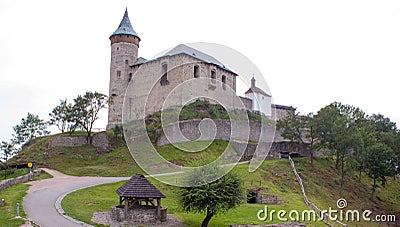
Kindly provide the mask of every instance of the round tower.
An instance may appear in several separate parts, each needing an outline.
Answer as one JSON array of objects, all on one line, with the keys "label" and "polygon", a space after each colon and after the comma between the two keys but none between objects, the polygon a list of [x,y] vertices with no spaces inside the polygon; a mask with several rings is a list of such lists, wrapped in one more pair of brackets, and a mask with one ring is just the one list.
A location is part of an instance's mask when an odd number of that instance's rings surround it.
[{"label": "round tower", "polygon": [[111,52],[110,75],[109,97],[112,99],[109,105],[108,122],[107,129],[113,128],[113,127],[122,123],[122,110],[125,91],[132,76],[130,65],[134,64],[138,57],[138,51],[140,39],[138,35],[134,30],[129,19],[127,8],[117,29],[109,38],[111,42]]}]

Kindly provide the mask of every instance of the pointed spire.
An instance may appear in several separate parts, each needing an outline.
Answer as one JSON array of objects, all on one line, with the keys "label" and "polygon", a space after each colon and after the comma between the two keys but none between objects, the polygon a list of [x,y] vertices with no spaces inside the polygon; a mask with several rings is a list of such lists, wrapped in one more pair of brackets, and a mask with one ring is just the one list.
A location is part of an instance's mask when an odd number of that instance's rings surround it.
[{"label": "pointed spire", "polygon": [[130,21],[128,14],[127,7],[126,9],[123,18],[120,23],[118,27],[114,33],[110,36],[110,38],[115,35],[131,35],[136,37],[140,39],[140,38],[133,28]]},{"label": "pointed spire", "polygon": [[251,88],[255,88],[256,86],[255,85],[256,81],[254,77],[254,73],[253,76],[251,80]]}]

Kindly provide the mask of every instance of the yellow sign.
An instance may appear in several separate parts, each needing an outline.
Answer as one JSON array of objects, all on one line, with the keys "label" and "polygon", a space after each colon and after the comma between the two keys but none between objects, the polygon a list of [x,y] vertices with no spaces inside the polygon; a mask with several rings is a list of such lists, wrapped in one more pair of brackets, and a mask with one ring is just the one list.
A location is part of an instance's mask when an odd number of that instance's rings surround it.
[{"label": "yellow sign", "polygon": [[30,162],[26,165],[30,168],[32,168],[33,164]]}]

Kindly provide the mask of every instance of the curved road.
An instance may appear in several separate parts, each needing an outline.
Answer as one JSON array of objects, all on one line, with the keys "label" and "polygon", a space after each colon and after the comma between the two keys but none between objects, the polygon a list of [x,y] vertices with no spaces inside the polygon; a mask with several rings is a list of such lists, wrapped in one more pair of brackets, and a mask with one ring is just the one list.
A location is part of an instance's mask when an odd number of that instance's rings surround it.
[{"label": "curved road", "polygon": [[28,218],[37,224],[43,227],[58,227],[83,226],[65,218],[59,214],[55,207],[55,205],[57,198],[67,193],[80,188],[125,180],[130,179],[126,177],[78,177],[66,175],[58,171],[44,168],[43,170],[47,172],[53,176],[53,178],[37,181],[28,182],[31,186],[28,191],[28,193],[23,200],[23,206]]}]

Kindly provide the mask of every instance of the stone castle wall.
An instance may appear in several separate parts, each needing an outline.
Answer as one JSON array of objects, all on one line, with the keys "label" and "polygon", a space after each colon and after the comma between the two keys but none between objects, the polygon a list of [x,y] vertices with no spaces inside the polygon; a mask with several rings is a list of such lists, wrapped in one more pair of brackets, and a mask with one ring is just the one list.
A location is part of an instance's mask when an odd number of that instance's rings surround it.
[{"label": "stone castle wall", "polygon": [[[132,68],[133,73],[132,83],[136,86],[127,88],[126,95],[124,114],[128,119],[136,119],[140,117],[133,114],[146,110],[145,115],[151,114],[164,108],[172,106],[183,106],[189,101],[194,101],[192,97],[206,96],[219,98],[221,103],[225,103],[230,106],[235,106],[238,98],[234,99],[236,87],[236,75],[212,64],[205,63],[184,54],[171,56],[163,57]],[[160,79],[162,72],[162,65],[167,64],[167,83],[162,85]],[[211,78],[211,72],[213,69],[216,73],[216,80],[209,80],[207,84],[202,80],[198,80],[201,78]],[[196,64],[199,68],[198,74],[199,78],[194,79],[194,67]],[[226,82],[222,84],[222,76],[226,76]],[[187,81],[184,88],[177,86]],[[170,98],[168,103],[164,103],[168,96]],[[202,81],[202,83],[195,82],[197,80]]]},{"label": "stone castle wall", "polygon": [[[249,122],[249,141],[260,142],[258,143],[248,143],[244,141],[239,141],[231,140],[231,122],[228,120],[213,120],[216,127],[216,134],[205,140],[212,140],[214,139],[227,141],[231,141],[231,145],[237,150],[242,150],[244,145],[245,149],[243,156],[245,158],[251,158],[254,154],[257,148],[258,144],[263,144],[264,146],[271,147],[268,157],[271,158],[280,158],[280,152],[284,151],[297,152],[304,156],[309,155],[303,151],[306,149],[296,149],[291,146],[288,140],[285,140],[281,135],[280,130],[275,130],[273,126],[267,125],[262,126],[260,122]],[[201,125],[202,120],[190,120],[186,121],[182,121],[178,124],[173,124],[165,127],[164,132],[168,133],[169,137],[167,138],[164,133],[160,136],[157,142],[157,146],[163,146],[171,143],[184,142],[179,134],[181,133],[187,140],[195,140],[205,136],[200,133],[204,131],[207,126]],[[247,128],[243,125],[248,123],[244,121],[238,121],[238,128]],[[263,131],[267,133],[264,138],[260,139],[260,135],[261,127],[264,127]],[[245,130],[238,132],[241,133],[245,134]]]},{"label": "stone castle wall", "polygon": [[[62,146],[69,147],[76,147],[88,144],[87,141],[87,137],[85,136],[76,136],[58,135],[51,139],[48,145],[49,148],[60,147],[64,147]],[[104,149],[108,149],[109,147],[109,141],[105,132],[99,132],[101,133],[97,133],[92,136],[92,145],[96,147],[99,147]]]}]

